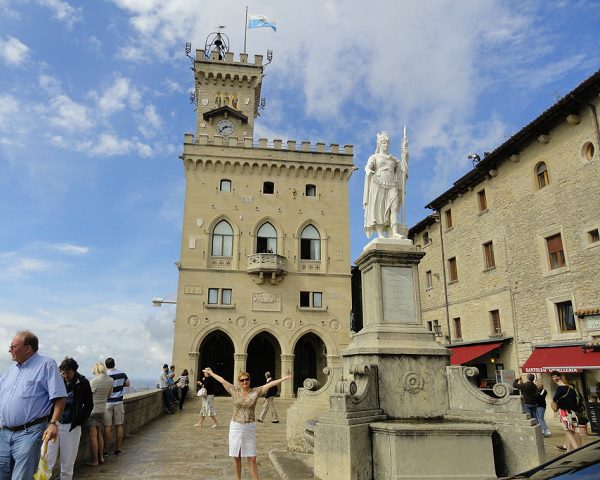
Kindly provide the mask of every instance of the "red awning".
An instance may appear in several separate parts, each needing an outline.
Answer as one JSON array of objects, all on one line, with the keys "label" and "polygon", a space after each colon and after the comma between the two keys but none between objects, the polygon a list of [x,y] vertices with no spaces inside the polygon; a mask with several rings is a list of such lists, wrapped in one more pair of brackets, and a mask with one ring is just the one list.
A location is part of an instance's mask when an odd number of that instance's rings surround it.
[{"label": "red awning", "polygon": [[531,355],[524,364],[522,368],[523,372],[530,373],[547,373],[553,370],[563,373],[576,372],[580,372],[584,369],[596,368],[600,369],[600,351],[583,350],[581,346],[561,346],[559,347],[535,348]]},{"label": "red awning", "polygon": [[498,342],[496,343],[489,343],[472,345],[458,346],[450,346],[452,352],[451,361],[451,365],[460,365],[466,363],[483,355],[502,346],[502,342]]}]

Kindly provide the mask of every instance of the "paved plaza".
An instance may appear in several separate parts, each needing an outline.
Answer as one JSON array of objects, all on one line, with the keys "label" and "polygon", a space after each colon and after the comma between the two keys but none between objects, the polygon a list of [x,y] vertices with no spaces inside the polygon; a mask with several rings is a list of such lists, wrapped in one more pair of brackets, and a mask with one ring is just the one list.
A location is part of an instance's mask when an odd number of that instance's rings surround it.
[{"label": "paved plaza", "polygon": [[[118,480],[127,479],[215,479],[222,480],[232,478],[232,461],[228,455],[228,427],[232,412],[230,397],[217,397],[214,401],[220,426],[216,429],[210,428],[212,421],[207,418],[202,429],[193,425],[198,422],[198,414],[201,403],[195,396],[186,401],[183,412],[159,417],[133,435],[127,437],[124,443],[124,454],[120,456],[108,455],[105,464],[95,467],[81,465],[76,468],[74,477],[80,479]],[[280,479],[269,459],[269,451],[275,449],[284,449],[286,444],[285,422],[287,410],[293,400],[284,400],[277,398],[276,405],[280,420],[279,424],[270,423],[270,411],[264,424],[257,423],[257,457],[260,478],[267,480]],[[244,462],[242,478],[251,478]],[[258,401],[257,414],[259,413],[262,400]]]},{"label": "paved plaza", "polygon": [[[75,472],[75,478],[82,479],[116,480],[129,479],[165,479],[170,478],[185,479],[222,480],[232,478],[231,460],[227,455],[228,425],[232,410],[230,399],[226,397],[215,398],[215,404],[221,424],[217,429],[210,428],[211,422],[208,418],[203,429],[193,426],[198,420],[197,414],[200,408],[200,401],[194,396],[187,402],[184,412],[159,417],[134,435],[126,437],[123,455],[116,457],[110,453],[105,464],[97,467],[79,465]],[[280,424],[270,424],[270,415],[266,422],[257,426],[257,448],[260,479],[273,480],[281,478],[269,460],[269,450],[284,450],[286,445],[285,426],[287,411],[293,400],[276,399],[276,404],[280,419]],[[553,436],[544,439],[548,460],[563,453],[555,447],[563,444],[564,438],[557,421],[549,423]],[[597,434],[583,439],[586,443],[598,438]],[[249,473],[244,465],[242,478],[250,478]],[[293,471],[286,471],[286,478],[296,478]]]}]

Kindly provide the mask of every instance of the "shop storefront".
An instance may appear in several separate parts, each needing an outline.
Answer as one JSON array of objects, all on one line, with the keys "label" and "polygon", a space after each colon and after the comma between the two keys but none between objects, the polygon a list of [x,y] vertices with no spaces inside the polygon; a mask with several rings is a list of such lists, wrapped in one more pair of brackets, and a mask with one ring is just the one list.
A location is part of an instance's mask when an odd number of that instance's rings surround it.
[{"label": "shop storefront", "polygon": [[596,344],[580,345],[541,346],[535,347],[531,355],[524,364],[521,370],[525,373],[531,373],[542,374],[542,380],[548,391],[552,394],[555,388],[550,377],[550,371],[557,371],[565,375],[568,381],[578,389],[584,395],[590,427],[593,432],[600,433],[600,345]]},{"label": "shop storefront", "polygon": [[504,363],[504,357],[508,358],[505,345],[510,339],[507,338],[502,341],[494,340],[488,340],[477,342],[467,342],[448,346],[452,353],[451,359],[451,365],[475,366],[479,371],[479,376],[475,380],[480,389],[490,395],[494,384],[500,382],[512,383],[514,379],[514,370],[505,370]]}]

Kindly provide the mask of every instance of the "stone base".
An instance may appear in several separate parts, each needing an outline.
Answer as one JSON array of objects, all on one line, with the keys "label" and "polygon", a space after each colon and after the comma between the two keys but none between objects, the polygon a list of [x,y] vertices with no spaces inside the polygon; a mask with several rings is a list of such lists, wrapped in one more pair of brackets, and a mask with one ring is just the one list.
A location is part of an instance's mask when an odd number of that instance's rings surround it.
[{"label": "stone base", "polygon": [[[388,352],[367,354],[343,352],[343,367],[346,372],[354,364],[376,365],[378,369],[379,406],[388,417],[396,419],[401,418],[438,418],[447,413],[449,401],[446,374],[446,367],[449,363],[449,355],[445,353],[434,355],[430,352],[424,354],[417,350],[404,347],[404,352],[392,354]],[[441,348],[441,352],[446,352],[446,348]]]},{"label": "stone base", "polygon": [[455,479],[483,479],[496,478],[492,442],[493,426],[477,424],[443,422],[427,423],[397,422],[379,422],[371,424],[373,451],[373,477],[379,480],[390,479],[417,480],[434,478]]}]

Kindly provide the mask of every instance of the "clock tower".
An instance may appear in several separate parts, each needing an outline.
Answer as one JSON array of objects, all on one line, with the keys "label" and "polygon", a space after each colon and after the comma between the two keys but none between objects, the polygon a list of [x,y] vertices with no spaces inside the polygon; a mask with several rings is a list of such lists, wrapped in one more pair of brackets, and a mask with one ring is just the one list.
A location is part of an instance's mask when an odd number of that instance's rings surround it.
[{"label": "clock tower", "polygon": [[254,63],[248,63],[248,54],[240,54],[240,62],[233,62],[233,52],[225,52],[215,49],[207,54],[201,50],[197,50],[194,65],[196,87],[197,117],[196,135],[207,135],[211,137],[222,137],[253,138],[254,119],[258,115],[263,74],[263,55],[254,55]]},{"label": "clock tower", "polygon": [[258,116],[264,67],[262,55],[239,55],[239,60],[225,49],[215,48],[208,53],[197,49],[194,63],[197,116],[195,134],[185,134],[182,156],[186,185],[179,272],[173,353],[173,364],[189,370],[191,379],[200,379],[202,368],[208,367],[232,382],[240,371],[250,372],[254,385],[262,385],[267,370],[276,378],[291,373],[292,380],[281,385],[280,395],[291,398],[307,377],[324,384],[328,381],[324,368],[339,365],[341,351],[350,341],[351,288],[348,195],[348,181],[354,169],[352,147],[306,141],[254,138],[254,121]]}]

